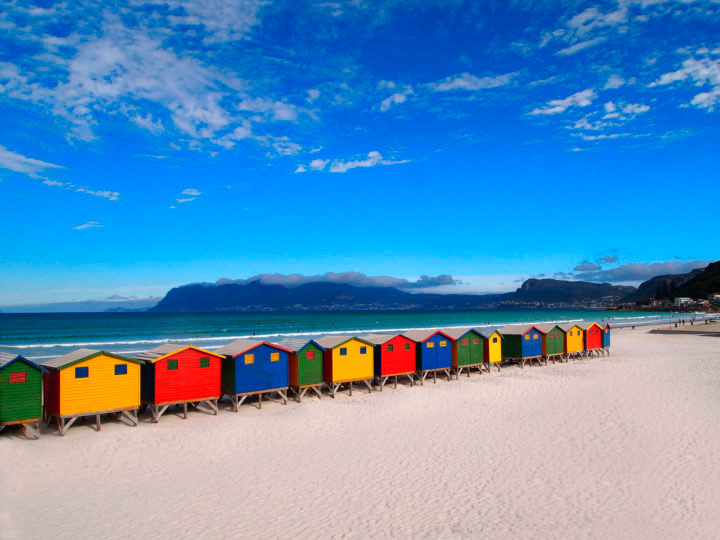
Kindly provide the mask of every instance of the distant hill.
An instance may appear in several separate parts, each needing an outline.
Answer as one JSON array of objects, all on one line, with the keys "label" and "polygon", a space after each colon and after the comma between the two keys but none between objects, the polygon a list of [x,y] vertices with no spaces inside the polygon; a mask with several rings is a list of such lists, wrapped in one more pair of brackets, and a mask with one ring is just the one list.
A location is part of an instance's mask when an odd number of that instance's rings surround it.
[{"label": "distant hill", "polygon": [[637,290],[622,300],[629,302],[643,302],[652,299],[670,299],[683,296],[696,298],[701,297],[705,298],[709,293],[718,291],[720,286],[720,262],[715,262],[703,269],[696,269],[684,274],[672,274],[656,276],[640,284]]},{"label": "distant hill", "polygon": [[507,300],[521,302],[568,303],[582,301],[596,301],[601,300],[616,301],[636,291],[634,287],[613,285],[608,283],[596,283],[577,281],[569,281],[550,279],[528,279],[515,292],[510,294]]},{"label": "distant hill", "polygon": [[695,274],[688,280],[679,286],[676,286],[676,296],[690,297],[696,299],[704,299],[710,294],[720,292],[720,261],[716,261]]},{"label": "distant hill", "polygon": [[223,312],[268,311],[415,310],[464,310],[518,307],[543,307],[547,304],[565,304],[561,307],[581,307],[594,302],[605,301],[609,303],[633,292],[634,288],[584,282],[530,279],[514,292],[501,294],[445,294],[411,293],[392,287],[362,287],[346,284],[323,282],[309,283],[294,287],[268,285],[255,281],[245,284],[232,283],[214,284],[192,284],[174,288],[154,307],[148,310],[154,312]]}]

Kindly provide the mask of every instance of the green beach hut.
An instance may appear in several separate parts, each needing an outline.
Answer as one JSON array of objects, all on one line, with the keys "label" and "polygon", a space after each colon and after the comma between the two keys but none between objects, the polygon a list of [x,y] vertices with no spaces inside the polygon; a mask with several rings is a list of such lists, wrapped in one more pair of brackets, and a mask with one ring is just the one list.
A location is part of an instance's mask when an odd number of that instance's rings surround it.
[{"label": "green beach hut", "polygon": [[288,360],[289,364],[289,390],[294,393],[299,403],[306,392],[313,391],[320,399],[322,395],[323,373],[323,353],[325,349],[312,339],[297,337],[279,339],[272,343],[290,351]]},{"label": "green beach hut", "polygon": [[26,434],[39,439],[39,422],[42,415],[43,391],[43,374],[46,370],[33,362],[26,359],[22,356],[0,352],[0,431],[11,425],[22,425]]},{"label": "green beach hut", "polygon": [[467,327],[461,327],[459,328],[449,328],[443,329],[443,332],[453,338],[452,345],[452,365],[455,370],[456,378],[465,370],[469,378],[471,368],[477,368],[482,372],[484,364],[485,348],[485,340],[483,335],[478,331],[473,328]]},{"label": "green beach hut", "polygon": [[565,358],[565,330],[556,324],[541,324],[536,326],[544,333],[542,337],[542,350],[545,363],[549,360],[554,362],[558,360],[561,361]]}]

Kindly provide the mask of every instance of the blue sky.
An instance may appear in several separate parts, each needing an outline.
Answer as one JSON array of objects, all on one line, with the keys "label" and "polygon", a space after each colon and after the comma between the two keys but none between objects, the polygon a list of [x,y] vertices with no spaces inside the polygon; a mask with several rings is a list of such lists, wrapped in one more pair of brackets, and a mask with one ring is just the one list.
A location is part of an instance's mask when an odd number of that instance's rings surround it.
[{"label": "blue sky", "polygon": [[462,283],[438,289],[486,292],[514,289],[521,279],[539,275],[632,284],[658,273],[682,271],[718,258],[716,206],[720,165],[720,3],[713,1],[614,0],[605,2],[287,1],[55,2],[4,2],[0,23],[0,306],[121,296],[158,296],[177,284],[275,273],[312,275],[348,271],[407,278],[448,274]]}]

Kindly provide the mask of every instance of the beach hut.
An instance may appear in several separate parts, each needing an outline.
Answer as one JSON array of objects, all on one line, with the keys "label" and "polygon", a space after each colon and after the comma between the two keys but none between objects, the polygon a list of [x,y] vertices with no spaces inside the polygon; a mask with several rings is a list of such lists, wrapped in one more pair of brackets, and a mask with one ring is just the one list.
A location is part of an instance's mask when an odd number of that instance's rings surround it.
[{"label": "beach hut", "polygon": [[546,363],[549,359],[554,362],[558,360],[562,361],[565,356],[565,332],[558,324],[544,324],[536,326],[544,333],[542,339],[542,353]]},{"label": "beach hut", "polygon": [[336,392],[344,386],[349,386],[349,395],[352,395],[353,383],[358,382],[363,382],[371,393],[372,389],[371,383],[374,377],[374,365],[373,350],[374,344],[361,338],[347,335],[332,335],[319,338],[316,342],[325,350],[323,354],[323,378],[330,388],[331,397],[335,397]]},{"label": "beach hut", "polygon": [[489,328],[475,329],[484,338],[484,360],[488,373],[490,370],[490,366],[493,365],[500,371],[500,366],[502,362],[502,345],[503,337],[499,330]]},{"label": "beach hut", "polygon": [[469,377],[472,368],[478,368],[481,372],[485,364],[484,356],[485,340],[482,334],[473,328],[447,328],[442,331],[453,339],[451,343],[452,355],[452,365],[458,378],[464,369]]},{"label": "beach hut", "polygon": [[543,355],[542,348],[542,340],[543,332],[535,326],[531,325],[530,326],[518,324],[503,327],[500,331],[503,337],[502,346],[502,356],[504,361],[517,361],[522,369],[525,363],[536,360],[539,364]]},{"label": "beach hut", "polygon": [[221,391],[230,397],[233,405],[233,410],[237,412],[242,404],[249,395],[258,395],[258,408],[262,408],[262,398],[277,393],[284,405],[287,401],[287,390],[289,386],[289,350],[279,346],[264,341],[241,339],[219,348],[215,352],[223,356],[221,382]]},{"label": "beach hut", "polygon": [[577,324],[572,324],[568,325],[562,325],[561,327],[565,332],[565,348],[566,358],[576,358],[584,356],[585,351],[584,346],[584,329]]},{"label": "beach hut", "polygon": [[39,422],[42,415],[42,393],[44,368],[20,355],[16,355],[0,352],[0,432],[7,426],[16,425],[21,425],[26,435],[39,439]]},{"label": "beach hut", "polygon": [[158,421],[171,405],[182,406],[183,418],[187,418],[187,403],[195,404],[197,409],[215,415],[218,411],[218,400],[221,394],[221,366],[222,356],[196,347],[167,343],[138,354],[135,358],[143,362],[141,370],[141,402],[150,407],[154,423]]},{"label": "beach hut", "polygon": [[414,383],[414,376],[416,365],[416,343],[401,334],[370,334],[363,336],[363,339],[373,344],[374,374],[381,391],[388,380],[393,377],[394,383],[394,388],[397,388],[398,377],[408,377],[411,387]]},{"label": "beach hut", "polygon": [[410,339],[416,343],[416,371],[420,379],[421,386],[429,374],[432,374],[434,382],[436,382],[438,372],[446,373],[449,381],[451,376],[452,362],[452,344],[453,338],[440,330],[424,330],[420,329],[407,331],[402,335]]},{"label": "beach hut", "polygon": [[595,355],[600,357],[603,345],[603,328],[598,323],[592,322],[584,324],[585,344],[586,355],[590,356]]},{"label": "beach hut", "polygon": [[44,374],[44,400],[45,418],[48,423],[55,417],[61,437],[79,417],[95,416],[96,431],[101,431],[101,414],[112,414],[118,419],[130,425],[137,426],[137,413],[141,400],[141,361],[108,352],[82,348],[43,362],[42,366],[48,371]]},{"label": "beach hut", "polygon": [[609,349],[611,342],[611,326],[609,322],[604,324],[603,330],[602,345],[604,354],[610,355]]},{"label": "beach hut", "polygon": [[311,390],[321,399],[323,379],[322,374],[323,361],[322,357],[324,350],[315,340],[297,337],[292,337],[279,340],[275,344],[290,351],[288,359],[289,365],[289,388],[296,395],[296,400],[300,402],[305,393]]}]

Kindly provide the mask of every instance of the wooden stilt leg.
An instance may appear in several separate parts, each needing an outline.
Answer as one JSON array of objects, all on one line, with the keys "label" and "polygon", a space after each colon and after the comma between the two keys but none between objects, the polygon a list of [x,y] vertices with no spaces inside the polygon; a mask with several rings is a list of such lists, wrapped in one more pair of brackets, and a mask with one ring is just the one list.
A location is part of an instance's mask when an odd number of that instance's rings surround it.
[{"label": "wooden stilt leg", "polygon": [[261,409],[262,407],[262,394],[258,394],[258,408]]},{"label": "wooden stilt leg", "polygon": [[394,378],[394,389],[397,389],[398,378],[397,374]]},{"label": "wooden stilt leg", "polygon": [[352,396],[353,387],[353,383],[351,381],[349,384],[349,396]]},{"label": "wooden stilt leg", "polygon": [[183,403],[183,419],[187,419],[187,403]]},{"label": "wooden stilt leg", "polygon": [[96,417],[96,431],[101,431],[101,423],[100,416],[102,415],[97,414]]}]

